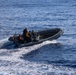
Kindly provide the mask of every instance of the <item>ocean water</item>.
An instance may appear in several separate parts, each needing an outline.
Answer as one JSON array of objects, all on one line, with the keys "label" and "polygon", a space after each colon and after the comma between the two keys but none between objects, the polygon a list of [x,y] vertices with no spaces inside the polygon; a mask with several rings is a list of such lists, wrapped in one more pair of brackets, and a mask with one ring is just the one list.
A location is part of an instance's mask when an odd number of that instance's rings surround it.
[{"label": "ocean water", "polygon": [[76,75],[76,1],[74,0],[61,0],[63,1],[58,0],[56,3],[55,0],[46,0],[38,3],[38,0],[37,2],[28,0],[27,4],[26,1],[22,0],[22,1],[19,0],[17,4],[17,1],[13,0],[13,2],[12,2],[8,0],[2,0],[0,4],[0,46],[1,46],[7,41],[9,37],[15,33],[20,34],[22,34],[23,29],[26,27],[29,29],[27,30],[41,30],[51,28],[61,28],[64,32],[64,33],[59,39],[51,41],[45,41],[42,43],[35,45],[27,47],[25,47],[14,49],[10,49],[4,48],[6,49],[0,49],[0,75]]}]

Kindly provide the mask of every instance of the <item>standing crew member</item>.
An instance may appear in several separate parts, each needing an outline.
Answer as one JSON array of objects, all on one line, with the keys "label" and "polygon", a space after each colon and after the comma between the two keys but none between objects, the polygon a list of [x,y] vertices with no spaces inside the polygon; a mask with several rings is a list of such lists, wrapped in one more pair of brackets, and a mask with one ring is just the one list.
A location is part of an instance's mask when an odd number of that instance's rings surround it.
[{"label": "standing crew member", "polygon": [[23,35],[24,41],[28,43],[29,42],[31,41],[31,36],[26,27],[23,31]]}]

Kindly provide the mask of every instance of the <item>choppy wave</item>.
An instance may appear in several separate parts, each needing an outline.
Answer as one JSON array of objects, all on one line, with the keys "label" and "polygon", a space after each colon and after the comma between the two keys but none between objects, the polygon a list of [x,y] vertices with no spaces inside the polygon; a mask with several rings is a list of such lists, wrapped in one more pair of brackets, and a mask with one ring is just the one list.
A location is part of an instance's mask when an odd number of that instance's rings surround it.
[{"label": "choppy wave", "polygon": [[[0,74],[3,75],[76,75],[76,1],[74,0],[53,0],[44,0],[48,2],[47,3],[43,1],[42,0],[42,5],[40,2],[41,0],[28,0],[28,2],[25,0],[17,0],[19,1],[13,0],[0,0],[0,35],[0,39],[4,40],[0,40]],[[32,46],[19,48],[13,49],[15,48],[10,49],[9,47],[10,47],[9,43],[8,38],[16,32],[17,34],[21,34],[24,28],[25,27],[26,27],[30,30],[40,30],[50,28],[54,28],[58,27],[64,30],[64,32],[63,36],[58,39],[53,41],[46,41],[40,44],[39,44]],[[6,38],[7,39],[4,39],[2,38]],[[3,47],[4,47],[6,48],[2,48]],[[39,1],[39,3],[37,2]],[[28,3],[25,3],[26,2]],[[5,46],[6,44],[6,47]]]}]

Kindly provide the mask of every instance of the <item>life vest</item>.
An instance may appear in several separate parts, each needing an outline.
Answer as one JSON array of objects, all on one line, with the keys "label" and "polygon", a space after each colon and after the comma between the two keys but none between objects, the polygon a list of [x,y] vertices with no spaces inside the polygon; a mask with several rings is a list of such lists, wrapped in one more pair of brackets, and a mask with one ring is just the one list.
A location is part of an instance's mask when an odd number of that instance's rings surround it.
[{"label": "life vest", "polygon": [[28,31],[26,34],[26,38],[27,36],[29,39],[30,35]]}]

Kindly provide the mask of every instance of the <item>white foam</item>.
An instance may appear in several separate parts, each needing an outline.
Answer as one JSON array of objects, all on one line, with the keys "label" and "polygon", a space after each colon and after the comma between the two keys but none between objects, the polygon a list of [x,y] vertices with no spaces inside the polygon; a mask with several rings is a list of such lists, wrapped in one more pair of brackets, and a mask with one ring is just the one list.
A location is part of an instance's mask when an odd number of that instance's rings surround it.
[{"label": "white foam", "polygon": [[4,42],[8,40],[8,38],[7,38],[0,40],[0,43]]},{"label": "white foam", "polygon": [[76,72],[73,70],[74,69],[63,67],[58,67],[60,66],[57,67],[53,65],[49,64],[42,63],[32,62],[34,61],[31,62],[26,60],[26,61],[19,58],[24,54],[30,53],[29,52],[37,49],[43,46],[48,44],[57,43],[57,41],[55,40],[52,41],[46,41],[42,43],[35,45],[27,47],[24,47],[12,50],[2,49],[1,48],[0,53],[4,53],[3,54],[5,53],[7,55],[0,56],[0,74],[7,75],[29,75],[27,74],[32,75],[51,75],[51,73],[54,75],[60,75],[60,73],[65,74],[69,74],[70,75]]},{"label": "white foam", "polygon": [[0,41],[0,49],[8,40],[8,38],[6,38],[1,40]]},{"label": "white foam", "polygon": [[[48,44],[57,43],[57,41],[55,40],[52,41],[46,41],[42,43],[35,45],[27,47],[24,47],[12,50],[11,55],[10,57],[6,56],[0,56],[0,59],[2,59],[10,61],[18,61],[16,60],[20,61],[22,60],[19,60],[19,57],[23,55],[21,54],[26,54],[31,51],[36,50],[38,48],[42,47],[44,45]],[[1,52],[4,53],[6,52],[6,54],[11,51],[7,51],[7,49],[1,49]],[[4,42],[8,39],[4,39],[0,41],[0,42]],[[15,51],[17,52],[14,52]]]}]

